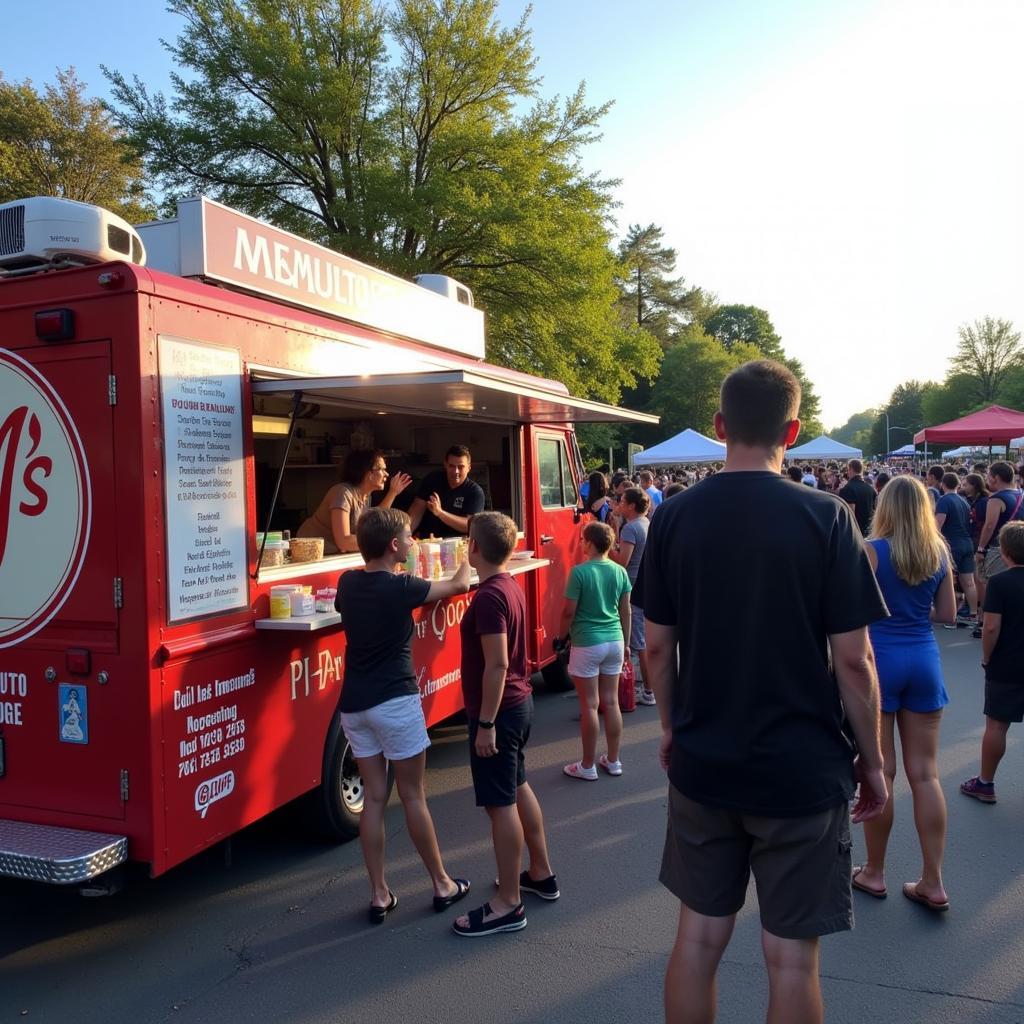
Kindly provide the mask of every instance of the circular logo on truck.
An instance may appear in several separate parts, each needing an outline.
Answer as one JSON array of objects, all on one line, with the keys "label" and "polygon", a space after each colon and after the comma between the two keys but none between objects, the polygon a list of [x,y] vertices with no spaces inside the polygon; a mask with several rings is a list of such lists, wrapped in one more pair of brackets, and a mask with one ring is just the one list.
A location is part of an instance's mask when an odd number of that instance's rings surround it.
[{"label": "circular logo on truck", "polygon": [[0,349],[0,649],[11,646],[41,630],[63,605],[75,584],[84,560],[90,528],[91,497],[85,453],[76,428],[62,400],[35,367],[11,351]]}]

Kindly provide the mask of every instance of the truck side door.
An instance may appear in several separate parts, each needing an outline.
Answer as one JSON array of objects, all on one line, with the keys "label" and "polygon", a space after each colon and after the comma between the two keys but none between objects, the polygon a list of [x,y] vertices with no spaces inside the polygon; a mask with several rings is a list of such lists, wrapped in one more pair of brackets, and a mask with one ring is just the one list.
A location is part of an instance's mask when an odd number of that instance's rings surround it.
[{"label": "truck side door", "polygon": [[577,520],[578,489],[575,477],[570,431],[561,428],[528,426],[526,430],[527,477],[526,484],[527,509],[526,546],[535,551],[537,557],[549,559],[551,566],[531,574],[532,601],[536,614],[532,627],[530,657],[539,666],[554,659],[553,641],[558,635],[564,592],[569,573],[581,556],[581,527]]}]

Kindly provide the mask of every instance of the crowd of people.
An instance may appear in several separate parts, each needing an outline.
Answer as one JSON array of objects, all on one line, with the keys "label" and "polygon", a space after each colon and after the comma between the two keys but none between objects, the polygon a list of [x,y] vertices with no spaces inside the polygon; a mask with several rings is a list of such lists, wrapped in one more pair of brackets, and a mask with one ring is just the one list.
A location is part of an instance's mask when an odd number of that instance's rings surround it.
[{"label": "crowd of people", "polygon": [[[942,877],[947,812],[937,768],[940,721],[948,696],[933,624],[971,626],[981,639],[985,726],[979,772],[959,787],[966,797],[995,804],[995,776],[1010,724],[1024,720],[1024,498],[1012,465],[907,467],[884,463],[786,467],[783,452],[798,436],[799,382],[781,364],[759,360],[738,368],[724,382],[715,430],[727,445],[724,465],[662,473],[595,470],[581,490],[583,560],[568,574],[558,641],[579,699],[581,754],[563,773],[582,782],[623,774],[620,676],[636,660],[635,700],[658,711],[662,732],[657,756],[669,779],[668,824],[660,878],[679,903],[678,928],[665,982],[665,1013],[669,1024],[714,1020],[716,972],[753,873],[757,890],[769,984],[768,1021],[815,1024],[824,1016],[817,971],[819,937],[852,927],[852,893],[886,898],[885,856],[891,830],[898,733],[921,850],[921,875],[901,886],[904,897],[935,913],[952,905]],[[541,804],[527,780],[525,758],[533,712],[527,662],[524,596],[507,571],[517,536],[514,522],[498,512],[478,512],[467,521],[469,559],[448,582],[432,582],[399,572],[412,542],[409,515],[383,506],[361,512],[355,534],[366,568],[342,575],[337,605],[350,629],[340,713],[367,786],[360,835],[371,887],[370,920],[381,923],[398,905],[386,878],[383,818],[390,760],[413,842],[432,880],[434,909],[441,913],[470,893],[470,882],[446,871],[422,788],[426,733],[411,661],[412,609],[469,588],[469,565],[478,572],[479,588],[462,622],[462,684],[469,725],[469,758],[476,803],[487,813],[498,873],[494,896],[451,923],[458,936],[477,937],[523,929],[527,922],[523,893],[554,901],[561,895],[548,852]],[[851,823],[864,826],[867,859],[852,864]],[[598,751],[602,716],[606,749]]]}]

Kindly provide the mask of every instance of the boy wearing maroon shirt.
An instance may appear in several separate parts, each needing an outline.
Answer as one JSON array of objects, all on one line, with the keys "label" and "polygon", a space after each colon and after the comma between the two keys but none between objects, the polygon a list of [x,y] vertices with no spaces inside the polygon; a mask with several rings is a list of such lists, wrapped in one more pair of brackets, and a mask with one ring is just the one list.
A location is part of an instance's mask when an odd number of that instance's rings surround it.
[{"label": "boy wearing maroon shirt", "polygon": [[[469,727],[470,761],[477,806],[484,807],[489,817],[498,872],[498,894],[489,902],[454,921],[453,928],[458,935],[473,937],[523,929],[527,922],[520,891],[531,892],[547,900],[556,900],[560,894],[549,862],[541,807],[526,780],[524,750],[529,737],[533,708],[526,653],[526,617],[523,593],[506,569],[516,542],[516,525],[508,516],[487,511],[472,517],[469,532],[469,560],[481,580],[474,598],[461,623],[462,653],[461,679]],[[529,870],[520,872],[524,841],[529,853]]]}]

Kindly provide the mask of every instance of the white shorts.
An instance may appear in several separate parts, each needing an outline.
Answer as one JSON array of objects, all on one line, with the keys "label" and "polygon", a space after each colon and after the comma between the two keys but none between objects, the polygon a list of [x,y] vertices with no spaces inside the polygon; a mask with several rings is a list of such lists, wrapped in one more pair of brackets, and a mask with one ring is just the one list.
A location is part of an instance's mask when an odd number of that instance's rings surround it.
[{"label": "white shorts", "polygon": [[571,646],[568,669],[570,676],[589,679],[602,675],[617,675],[621,672],[624,660],[624,642],[620,640],[584,647]]},{"label": "white shorts", "polygon": [[370,758],[382,753],[390,761],[400,761],[416,756],[430,746],[419,694],[413,694],[396,698],[364,711],[340,713],[341,721],[354,755],[358,758]]}]

